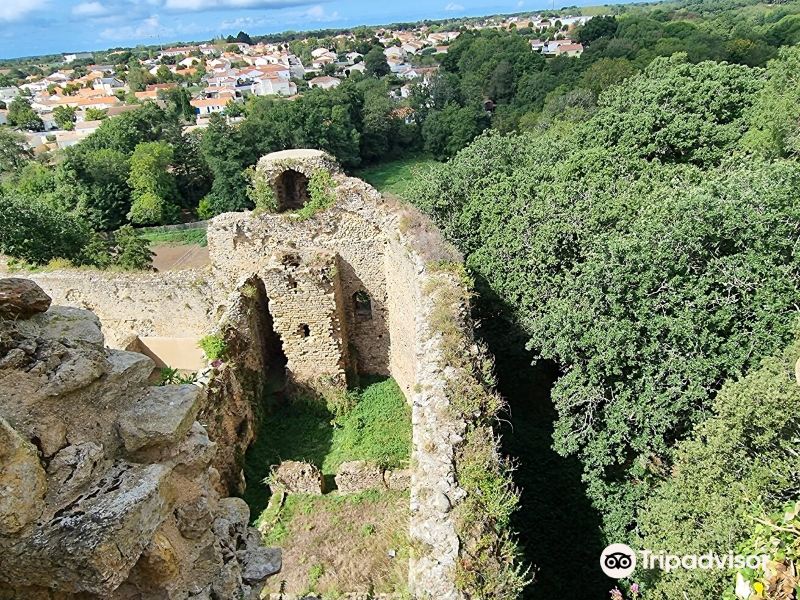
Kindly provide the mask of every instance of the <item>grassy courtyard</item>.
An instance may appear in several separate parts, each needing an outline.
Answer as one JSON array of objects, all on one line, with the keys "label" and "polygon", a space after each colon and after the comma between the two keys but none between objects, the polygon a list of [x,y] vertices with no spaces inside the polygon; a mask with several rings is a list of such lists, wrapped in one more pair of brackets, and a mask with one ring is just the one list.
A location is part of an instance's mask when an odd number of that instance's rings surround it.
[{"label": "grassy courtyard", "polygon": [[431,157],[423,155],[417,155],[390,161],[383,162],[355,171],[354,176],[363,179],[382,193],[405,198],[408,187],[418,173],[430,168],[439,163]]},{"label": "grassy courtyard", "polygon": [[408,467],[411,450],[411,413],[402,392],[393,379],[371,378],[349,395],[353,408],[335,416],[321,401],[301,398],[287,401],[263,418],[259,435],[245,456],[245,476],[248,483],[244,497],[251,508],[251,515],[268,545],[284,548],[284,568],[273,583],[288,593],[320,592],[334,599],[339,592],[360,591],[402,591],[406,578],[408,555],[407,529],[409,513],[407,492],[372,491],[343,495],[332,493],[321,496],[290,494],[271,497],[265,481],[273,466],[285,460],[306,461],[322,469],[329,489],[339,465],[350,460],[371,460],[391,468]]}]

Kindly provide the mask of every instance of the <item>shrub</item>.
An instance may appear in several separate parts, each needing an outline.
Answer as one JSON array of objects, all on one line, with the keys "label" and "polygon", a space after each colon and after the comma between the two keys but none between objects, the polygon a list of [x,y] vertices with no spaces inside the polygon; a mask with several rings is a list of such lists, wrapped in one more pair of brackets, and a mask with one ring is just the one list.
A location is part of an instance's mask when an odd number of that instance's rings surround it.
[{"label": "shrub", "polygon": [[244,171],[249,181],[249,186],[247,191],[248,197],[255,207],[255,211],[260,212],[277,212],[278,208],[278,202],[274,191],[264,177],[260,177],[254,167],[250,167]]},{"label": "shrub", "polygon": [[89,239],[89,229],[85,222],[78,217],[38,200],[3,195],[0,199],[0,252],[40,266],[55,258],[77,259]]},{"label": "shrub", "polygon": [[203,337],[199,342],[199,346],[203,351],[208,359],[212,361],[223,359],[227,352],[227,346],[225,340],[219,335],[213,334]]},{"label": "shrub", "polygon": [[330,207],[336,201],[335,183],[330,172],[321,170],[314,173],[309,181],[308,187],[310,199],[303,207],[296,212],[297,217],[301,220],[309,219],[318,212]]},{"label": "shrub", "polygon": [[114,233],[113,237],[115,246],[115,265],[124,270],[135,270],[150,269],[152,265],[153,252],[150,250],[149,241],[144,238],[139,236],[131,226],[127,225],[122,227]]},{"label": "shrub", "polygon": [[177,206],[153,192],[147,191],[136,197],[132,203],[130,211],[127,216],[131,223],[142,225],[157,225],[170,223],[176,221],[178,214],[178,210]]},{"label": "shrub", "polygon": [[[767,551],[774,559],[783,560],[786,556],[779,547],[770,548],[762,542],[776,536],[767,534],[769,527],[759,527],[755,519],[782,510],[787,502],[796,502],[800,472],[797,452],[800,442],[800,387],[795,379],[794,366],[800,349],[796,346],[782,356],[765,360],[762,365],[740,380],[727,382],[714,401],[712,417],[696,428],[690,438],[678,445],[671,476],[657,488],[653,496],[640,510],[638,547],[668,551],[672,554],[725,553],[742,545],[758,552]],[[710,598],[733,597],[733,574],[722,570],[678,570],[667,573],[646,573],[645,599],[670,600],[681,597],[683,590],[692,589],[695,597]],[[747,543],[753,533],[756,539]]]}]

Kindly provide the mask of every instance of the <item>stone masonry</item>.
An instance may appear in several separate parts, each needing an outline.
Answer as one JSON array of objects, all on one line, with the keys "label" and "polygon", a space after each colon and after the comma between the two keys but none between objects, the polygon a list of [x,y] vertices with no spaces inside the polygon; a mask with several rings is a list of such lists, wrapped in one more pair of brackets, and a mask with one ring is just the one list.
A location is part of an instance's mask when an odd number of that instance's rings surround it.
[{"label": "stone masonry", "polygon": [[[46,311],[49,299],[29,314],[17,311],[15,317],[0,317],[0,598],[17,600],[167,599],[258,598],[265,578],[281,569],[280,551],[262,547],[257,532],[249,528],[249,508],[240,498],[222,498],[216,491],[219,474],[211,465],[217,448],[196,419],[206,400],[202,389],[193,385],[154,387],[147,385],[153,362],[142,354],[106,349],[97,317],[85,310],[55,306]],[[28,280],[0,280],[0,308],[19,305],[19,299],[46,296]]]},{"label": "stone masonry", "polygon": [[[314,388],[322,383],[341,385],[355,373],[393,375],[412,407],[411,516],[409,532],[416,551],[409,570],[409,588],[415,597],[454,600],[464,598],[456,584],[456,570],[466,541],[459,539],[454,513],[465,494],[457,482],[457,450],[467,425],[450,410],[450,376],[442,365],[439,334],[431,327],[434,305],[428,289],[435,263],[461,261],[459,256],[417,210],[385,198],[364,182],[344,175],[330,156],[317,150],[283,151],[263,157],[256,170],[283,200],[296,203],[305,196],[302,183],[324,168],[334,176],[336,203],[303,221],[291,210],[274,213],[227,213],[208,222],[209,270],[135,276],[64,271],[33,276],[59,303],[90,307],[100,315],[113,346],[120,347],[129,336],[182,334],[201,335],[223,330],[235,335],[236,326],[221,324],[232,311],[240,315],[233,323],[245,323],[248,317],[236,307],[255,290],[265,298],[258,309],[272,325],[286,359],[286,371],[293,383]],[[168,300],[161,309],[154,299],[168,287]],[[270,360],[263,352],[252,368],[259,369]],[[240,346],[257,343],[254,335],[241,338]],[[453,322],[462,322],[454,307]],[[115,296],[93,290],[115,290]],[[461,286],[455,278],[445,285]],[[289,180],[281,176],[292,170]]]}]

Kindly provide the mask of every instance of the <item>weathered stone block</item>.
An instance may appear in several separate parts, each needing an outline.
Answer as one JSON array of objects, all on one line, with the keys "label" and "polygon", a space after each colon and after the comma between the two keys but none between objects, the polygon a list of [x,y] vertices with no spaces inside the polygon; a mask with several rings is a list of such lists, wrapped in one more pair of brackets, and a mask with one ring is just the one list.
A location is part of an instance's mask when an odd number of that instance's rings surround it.
[{"label": "weathered stone block", "polygon": [[45,472],[40,462],[36,448],[16,432],[7,421],[0,417],[0,534],[6,535],[18,532],[41,515],[44,505],[43,499],[47,488]]},{"label": "weathered stone block", "polygon": [[335,477],[337,488],[340,493],[356,493],[368,490],[380,490],[385,489],[383,474],[383,469],[375,463],[370,461],[351,461],[342,464],[339,469]]},{"label": "weathered stone block", "polygon": [[32,280],[17,278],[2,278],[0,282],[0,318],[14,319],[19,318],[24,319],[33,315],[47,311],[51,303],[51,298]]},{"label": "weathered stone block", "polygon": [[320,494],[324,493],[324,480],[320,469],[311,464],[297,461],[284,461],[274,469],[272,473],[270,486],[274,493],[279,489],[292,493]]},{"label": "weathered stone block", "polygon": [[129,410],[121,415],[118,424],[120,435],[128,452],[134,452],[141,449],[175,444],[186,435],[195,420],[199,407],[200,388],[190,385],[154,387]]},{"label": "weathered stone block", "polygon": [[384,474],[384,481],[388,489],[394,491],[404,491],[410,489],[411,485],[411,469],[398,469],[396,470],[387,470]]}]

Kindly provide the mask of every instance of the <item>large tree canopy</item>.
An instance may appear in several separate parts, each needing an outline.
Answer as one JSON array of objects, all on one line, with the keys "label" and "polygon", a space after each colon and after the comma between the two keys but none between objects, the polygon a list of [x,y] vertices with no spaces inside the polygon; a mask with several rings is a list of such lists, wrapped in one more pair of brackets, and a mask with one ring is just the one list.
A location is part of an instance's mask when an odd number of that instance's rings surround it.
[{"label": "large tree canopy", "polygon": [[[800,234],[799,165],[793,161],[768,162],[742,157],[744,113],[757,99],[762,76],[745,68],[707,64],[692,65],[676,57],[602,95],[600,112],[581,126],[552,128],[540,135],[483,136],[449,162],[419,180],[413,196],[464,252],[484,291],[501,302],[497,310],[527,331],[532,350],[562,366],[552,395],[559,414],[554,436],[556,450],[581,457],[589,494],[604,517],[607,535],[621,540],[632,524],[636,510],[668,465],[674,444],[704,418],[723,381],[740,374],[789,341],[800,302]],[[640,129],[634,125],[634,113],[644,122]],[[678,106],[676,92],[689,97]],[[710,103],[699,101],[714,89]]]}]

